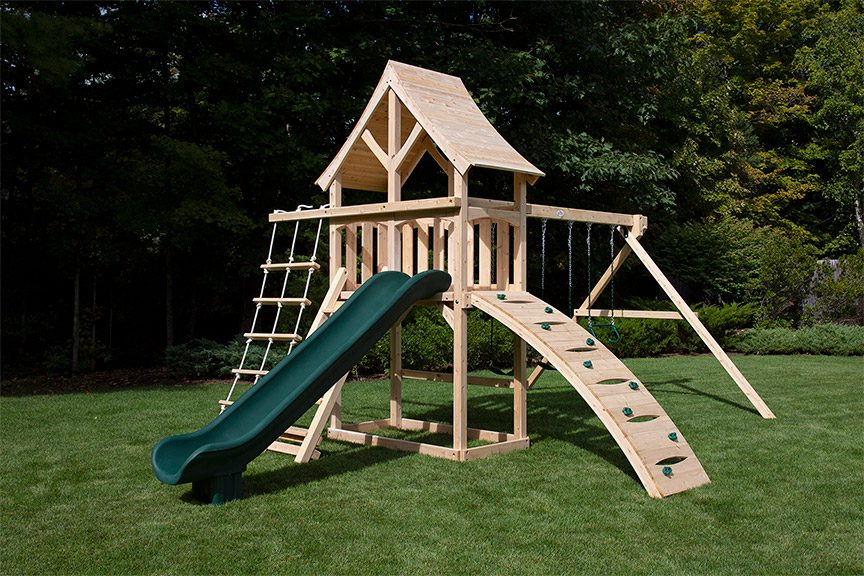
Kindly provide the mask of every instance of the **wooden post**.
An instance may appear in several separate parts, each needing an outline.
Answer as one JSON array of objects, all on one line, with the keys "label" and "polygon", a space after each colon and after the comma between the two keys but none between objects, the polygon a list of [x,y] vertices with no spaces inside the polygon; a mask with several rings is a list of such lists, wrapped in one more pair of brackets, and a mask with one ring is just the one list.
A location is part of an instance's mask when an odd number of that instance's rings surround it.
[{"label": "wooden post", "polygon": [[[329,228],[329,278],[331,285],[334,280],[336,272],[342,266],[341,259],[342,254],[341,245],[341,231],[331,221]],[[338,174],[333,181],[329,189],[329,202],[331,207],[340,207],[342,204],[342,195],[341,174]]]},{"label": "wooden post", "polygon": [[[401,200],[401,174],[395,160],[402,147],[401,134],[401,111],[402,105],[394,91],[390,89],[388,95],[388,137],[387,141],[389,161],[388,172],[388,202],[397,202]],[[401,323],[392,327],[390,331],[390,425],[399,428],[402,423],[402,332]],[[389,264],[390,270],[399,270],[402,263],[400,257],[401,242],[395,221],[391,220],[387,225],[386,252],[386,258]]]},{"label": "wooden post", "polygon": [[467,447],[467,383],[468,377],[467,354],[468,343],[467,334],[467,317],[466,300],[469,296],[468,287],[468,251],[468,181],[467,174],[463,175],[456,173],[454,185],[455,196],[461,199],[460,210],[455,222],[453,238],[453,250],[450,254],[450,264],[454,295],[454,314],[453,331],[454,335],[453,354],[453,435],[454,449],[458,454],[460,460],[464,460]]},{"label": "wooden post", "polygon": [[650,256],[641,245],[634,234],[625,233],[624,238],[631,249],[643,263],[683,316],[693,328],[728,373],[762,416],[767,419],[776,418],[773,413],[720,346],[679,294]]},{"label": "wooden post", "polygon": [[524,174],[514,173],[514,207],[518,214],[519,223],[515,230],[512,264],[514,272],[514,290],[527,290],[527,184]]},{"label": "wooden post", "polygon": [[527,345],[525,341],[515,333],[514,335],[514,372],[513,376],[514,398],[514,436],[519,439],[528,437],[527,428]]}]

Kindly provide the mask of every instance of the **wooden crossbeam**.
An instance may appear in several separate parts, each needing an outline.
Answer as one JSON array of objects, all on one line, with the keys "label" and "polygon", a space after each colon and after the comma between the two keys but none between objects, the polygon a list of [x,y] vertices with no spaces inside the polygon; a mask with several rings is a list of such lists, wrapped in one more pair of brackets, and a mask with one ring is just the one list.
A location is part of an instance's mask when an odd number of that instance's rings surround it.
[{"label": "wooden crossbeam", "polygon": [[[591,308],[590,311],[590,317],[611,317],[622,318],[645,319],[680,320],[684,319],[680,312],[674,311],[627,310],[595,309]],[[589,310],[585,308],[580,308],[573,311],[573,317],[589,317]]]}]

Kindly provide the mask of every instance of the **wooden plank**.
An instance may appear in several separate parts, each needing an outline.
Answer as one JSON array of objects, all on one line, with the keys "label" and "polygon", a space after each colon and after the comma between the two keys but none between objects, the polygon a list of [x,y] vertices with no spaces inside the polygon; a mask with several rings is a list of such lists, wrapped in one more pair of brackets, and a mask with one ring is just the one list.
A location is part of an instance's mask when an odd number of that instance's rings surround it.
[{"label": "wooden plank", "polygon": [[633,234],[626,234],[625,240],[633,251],[646,267],[683,316],[693,328],[763,418],[772,419],[776,417],[732,361],[701,322],[653,260],[648,254]]},{"label": "wooden plank", "polygon": [[468,231],[470,227],[467,221],[468,175],[461,173],[454,176],[454,195],[462,202],[459,215],[454,224],[453,249],[450,253],[449,266],[452,270],[454,297],[454,315],[453,330],[454,334],[453,355],[453,447],[461,459],[467,446],[467,397],[468,375],[467,356],[468,352],[466,295],[469,286]]},{"label": "wooden plank", "polygon": [[514,289],[519,290],[527,290],[527,205],[526,201],[527,195],[527,184],[524,175],[516,173],[514,177],[514,205],[519,217],[519,222],[514,228],[513,263]]},{"label": "wooden plank", "polygon": [[491,236],[492,222],[487,219],[479,221],[479,252],[478,257],[479,259],[478,282],[481,287],[491,288],[492,284],[491,278],[492,274],[492,241]]},{"label": "wooden plank", "polygon": [[430,257],[429,250],[429,245],[430,237],[428,224],[419,224],[417,230],[417,245],[416,249],[417,259],[417,273],[429,270],[429,261]]},{"label": "wooden plank", "polygon": [[509,284],[509,273],[511,264],[510,243],[510,225],[506,223],[498,222],[496,229],[496,245],[495,249],[496,255],[496,290],[506,290]]},{"label": "wooden plank", "polygon": [[327,430],[328,438],[341,441],[376,447],[382,447],[454,460],[458,460],[458,453],[453,449],[435,445],[408,441],[357,432],[332,427]]},{"label": "wooden plank", "polygon": [[[403,378],[415,379],[427,381],[453,383],[453,375],[450,373],[425,371],[419,370],[403,369],[402,374]],[[472,375],[468,375],[468,384],[473,385],[500,388],[513,388],[513,383],[511,379]]]},{"label": "wooden plank", "polygon": [[390,159],[375,139],[371,132],[367,128],[362,134],[361,139],[368,147],[375,157],[385,169],[385,170],[390,168]]},{"label": "wooden plank", "polygon": [[522,450],[530,447],[530,441],[528,437],[521,438],[482,446],[469,448],[465,451],[464,460],[469,461],[484,458],[492,455],[501,454],[515,450]]},{"label": "wooden plank", "polygon": [[354,224],[349,224],[345,230],[345,266],[347,273],[347,281],[345,287],[349,290],[355,290],[357,286],[357,226]]},{"label": "wooden plank", "polygon": [[[427,431],[432,433],[452,435],[453,430],[453,426],[448,424],[410,419],[404,418],[402,426],[398,429],[404,430],[419,431]],[[472,428],[467,429],[468,438],[472,440],[478,440],[486,442],[502,442],[516,439],[513,435],[505,432],[501,432]]]},{"label": "wooden plank", "polygon": [[264,264],[260,265],[261,269],[273,271],[278,270],[310,270],[308,269],[320,270],[320,265],[316,262],[305,261],[307,262],[278,263]]},{"label": "wooden plank", "polygon": [[392,164],[396,170],[401,170],[406,159],[415,146],[425,135],[425,133],[422,127],[419,123],[415,122],[413,127],[405,142],[401,147],[393,159]]},{"label": "wooden plank", "polygon": [[602,294],[612,281],[613,273],[617,273],[631,253],[630,247],[625,244],[601,276],[601,277],[591,290],[589,294],[579,307],[579,309],[587,309],[590,303],[596,303]]},{"label": "wooden plank", "polygon": [[[277,441],[272,443],[268,446],[267,450],[295,456],[299,453],[301,446],[299,445]],[[319,459],[321,454],[318,450],[313,450],[308,459],[315,460]]]},{"label": "wooden plank", "polygon": [[599,224],[619,225],[629,227],[633,226],[634,222],[634,216],[639,216],[637,215],[576,209],[563,207],[532,204],[528,204],[526,208],[528,216],[536,218],[545,218],[557,220],[570,220],[578,222],[589,222]]},{"label": "wooden plank", "polygon": [[[331,219],[328,227],[329,251],[329,261],[330,281],[333,282],[335,272],[342,266],[341,262],[342,254],[342,233]],[[329,192],[329,202],[331,207],[337,208],[341,206],[342,198],[342,181],[341,174],[337,174],[330,185]]]},{"label": "wooden plank", "polygon": [[313,418],[307,433],[295,457],[295,462],[300,463],[304,463],[313,458],[316,451],[315,448],[320,442],[321,435],[328,420],[331,416],[337,403],[341,397],[342,389],[347,378],[347,372],[335,385],[328,390],[322,398],[321,403]]},{"label": "wooden plank", "polygon": [[259,303],[263,305],[298,305],[302,304],[307,306],[311,305],[311,300],[304,298],[266,298],[268,297],[261,298],[253,298],[253,303]]},{"label": "wooden plank", "polygon": [[290,341],[299,342],[303,340],[303,337],[297,334],[275,333],[245,333],[244,338],[255,340],[269,340],[271,339],[275,341]]},{"label": "wooden plank", "polygon": [[490,219],[499,220],[514,225],[518,225],[519,221],[519,215],[513,211],[507,210],[499,210],[495,209],[470,206],[469,209],[469,221],[474,221],[486,219]]},{"label": "wooden plank", "polygon": [[390,375],[390,420],[392,426],[397,427],[401,425],[402,415],[402,380],[403,376],[402,363],[402,327],[400,322],[390,328],[390,361],[389,365]]},{"label": "wooden plank", "polygon": [[438,304],[439,311],[441,312],[442,316],[447,323],[452,330],[454,327],[454,315],[453,308],[442,302]]},{"label": "wooden plank", "polygon": [[[672,320],[684,320],[683,316],[678,311],[660,311],[638,310],[614,310],[614,317],[619,318],[649,319]],[[592,308],[590,312],[592,317],[599,317],[604,318],[613,316],[613,311],[609,309],[596,309]],[[573,317],[589,317],[587,309],[578,308],[573,311]]]},{"label": "wooden plank", "polygon": [[388,244],[388,239],[390,231],[388,225],[383,224],[379,224],[376,231],[377,235],[377,268],[376,272],[380,272],[390,268],[391,263],[389,259],[390,252]]},{"label": "wooden plank", "polygon": [[246,375],[259,376],[264,376],[269,372],[266,370],[244,369],[233,369],[230,371],[234,374]]},{"label": "wooden plank", "polygon": [[413,262],[414,258],[414,231],[413,226],[409,223],[401,225],[402,251],[402,264],[401,271],[411,276],[415,274]]},{"label": "wooden plank", "polygon": [[433,268],[442,271],[446,269],[446,256],[447,234],[447,222],[438,219],[434,227],[433,256]]},{"label": "wooden plank", "polygon": [[475,240],[475,228],[470,223],[466,225],[467,233],[467,241],[465,250],[466,260],[466,286],[473,289],[475,282],[475,258],[477,242]]},{"label": "wooden plank", "polygon": [[379,221],[402,218],[406,219],[423,215],[452,215],[458,212],[460,201],[455,197],[440,197],[412,200],[330,208],[310,210],[301,212],[289,212],[270,214],[268,218],[270,222],[277,222],[328,218],[332,221],[345,223],[365,219],[371,221]]},{"label": "wooden plank", "polygon": [[514,434],[516,438],[527,438],[527,391],[528,387],[527,376],[527,343],[521,338],[514,334],[514,362],[513,377],[514,399]]},{"label": "wooden plank", "polygon": [[363,222],[361,225],[361,248],[362,252],[361,257],[361,282],[365,283],[373,274],[373,258],[374,236],[375,231],[371,222]]},{"label": "wooden plank", "polygon": [[342,429],[350,431],[366,433],[367,432],[387,429],[391,427],[389,418],[343,425]]}]

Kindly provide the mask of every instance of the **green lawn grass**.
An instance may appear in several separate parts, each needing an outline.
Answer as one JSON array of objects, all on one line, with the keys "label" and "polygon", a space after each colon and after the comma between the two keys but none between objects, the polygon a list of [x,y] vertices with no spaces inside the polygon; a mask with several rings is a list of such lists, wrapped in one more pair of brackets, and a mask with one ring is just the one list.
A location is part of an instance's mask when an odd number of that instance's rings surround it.
[{"label": "green lawn grass", "polygon": [[[3,574],[198,574],[217,573],[298,574],[861,574],[864,570],[864,438],[862,388],[864,365],[861,358],[803,357],[740,357],[735,360],[779,418],[763,421],[712,357],[628,360],[628,364],[663,405],[696,452],[713,483],[661,500],[650,499],[615,443],[573,389],[556,373],[546,373],[528,396],[531,449],[464,463],[323,440],[321,460],[300,466],[285,456],[268,452],[252,462],[244,476],[245,499],[218,507],[194,503],[189,487],[159,484],[150,468],[150,450],[160,437],[195,430],[215,416],[223,386],[185,385],[82,394],[4,397],[0,401],[0,560]],[[450,389],[448,384],[405,382],[405,416],[450,422]],[[504,390],[471,387],[469,425],[509,431],[512,397]],[[353,382],[345,387],[345,421],[386,417],[388,386],[380,382]]]}]

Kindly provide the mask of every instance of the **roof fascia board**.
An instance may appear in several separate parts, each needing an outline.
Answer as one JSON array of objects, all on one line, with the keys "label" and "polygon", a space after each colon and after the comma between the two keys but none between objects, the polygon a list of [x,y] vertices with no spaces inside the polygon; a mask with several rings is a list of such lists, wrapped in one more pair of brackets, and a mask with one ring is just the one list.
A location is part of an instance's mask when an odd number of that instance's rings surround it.
[{"label": "roof fascia board", "polygon": [[386,95],[393,76],[392,69],[388,66],[382,76],[367,105],[351,133],[339,152],[330,163],[327,168],[315,182],[323,190],[327,190],[332,183],[349,153],[361,138],[374,112]]}]

